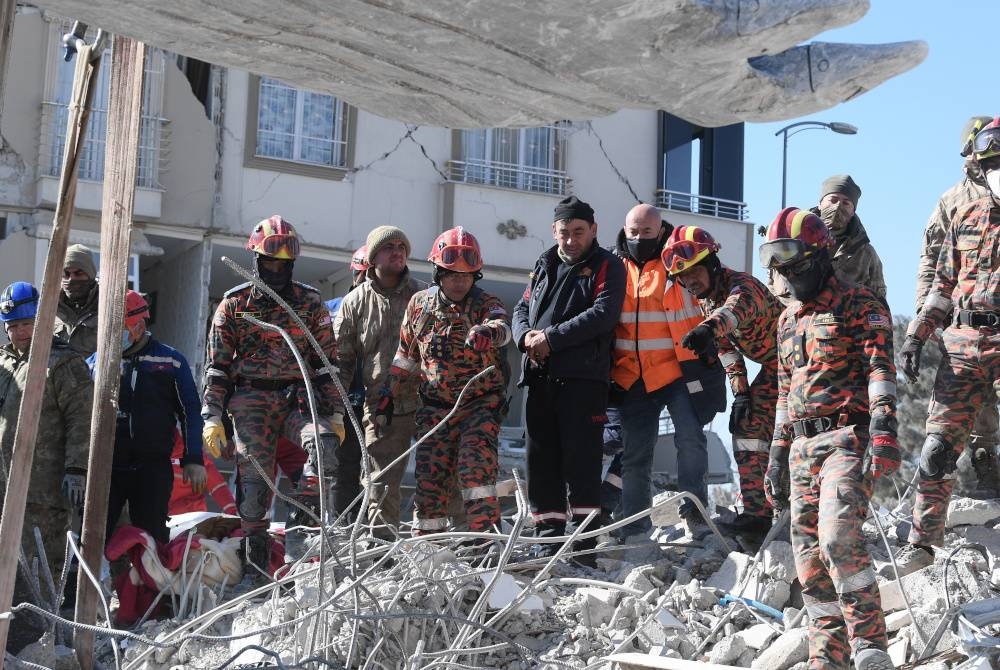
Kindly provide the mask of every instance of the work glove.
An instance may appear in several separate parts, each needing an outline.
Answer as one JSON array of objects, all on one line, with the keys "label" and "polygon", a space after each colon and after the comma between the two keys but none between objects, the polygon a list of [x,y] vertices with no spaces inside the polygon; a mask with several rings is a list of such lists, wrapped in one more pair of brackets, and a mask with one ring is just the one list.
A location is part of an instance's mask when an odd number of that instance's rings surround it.
[{"label": "work glove", "polygon": [[895,416],[882,411],[873,415],[870,424],[871,443],[863,464],[863,473],[870,473],[875,480],[884,475],[891,475],[899,468],[901,457],[896,434],[898,423]]},{"label": "work glove", "polygon": [[204,448],[212,458],[218,458],[226,446],[227,440],[224,427],[220,419],[215,417],[210,417],[205,419],[202,433]]},{"label": "work glove", "polygon": [[750,418],[752,408],[751,397],[748,392],[736,394],[733,401],[729,421],[729,432],[735,435],[739,430]]},{"label": "work glove", "polygon": [[924,343],[915,336],[911,335],[906,337],[902,347],[899,352],[902,370],[909,381],[912,383],[916,381],[919,373],[922,350]]},{"label": "work glove", "polygon": [[373,419],[376,435],[380,437],[385,427],[391,425],[394,412],[394,400],[392,395],[386,390],[381,396],[376,404]]},{"label": "work glove", "polygon": [[789,449],[777,444],[772,444],[770,452],[768,465],[764,477],[764,489],[767,500],[777,513],[788,505],[790,494],[789,467],[788,461]]},{"label": "work glove", "polygon": [[343,413],[338,412],[331,415],[330,426],[332,431],[338,440],[338,444],[343,444],[346,437],[346,433]]},{"label": "work glove", "polygon": [[183,481],[190,484],[193,493],[198,494],[203,494],[206,488],[207,476],[206,468],[202,465],[197,463],[188,463],[182,466],[182,477]]},{"label": "work glove", "polygon": [[700,357],[704,357],[712,354],[714,359],[715,347],[715,335],[711,326],[705,322],[695,327],[685,335],[681,342],[682,346],[694,352]]},{"label": "work glove", "polygon": [[83,506],[85,497],[86,479],[86,475],[85,471],[76,471],[72,472],[66,472],[61,484],[61,493],[72,508],[79,508]]},{"label": "work glove", "polygon": [[465,341],[466,346],[470,347],[476,351],[481,352],[488,350],[493,346],[493,342],[494,336],[493,331],[490,327],[482,325],[476,325],[471,328]]}]

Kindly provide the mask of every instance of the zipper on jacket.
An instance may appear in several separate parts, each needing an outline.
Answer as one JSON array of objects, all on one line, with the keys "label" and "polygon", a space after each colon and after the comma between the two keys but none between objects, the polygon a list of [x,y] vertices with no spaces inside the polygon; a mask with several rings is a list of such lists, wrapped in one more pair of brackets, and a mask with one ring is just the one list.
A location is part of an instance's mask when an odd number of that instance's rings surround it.
[{"label": "zipper on jacket", "polygon": [[634,341],[635,345],[636,356],[639,368],[639,379],[643,380],[643,369],[641,356],[639,350],[639,337],[640,311],[640,299],[639,292],[642,274],[644,270],[644,263],[641,267],[636,261],[636,266],[638,270],[636,278],[635,286],[636,304]]}]

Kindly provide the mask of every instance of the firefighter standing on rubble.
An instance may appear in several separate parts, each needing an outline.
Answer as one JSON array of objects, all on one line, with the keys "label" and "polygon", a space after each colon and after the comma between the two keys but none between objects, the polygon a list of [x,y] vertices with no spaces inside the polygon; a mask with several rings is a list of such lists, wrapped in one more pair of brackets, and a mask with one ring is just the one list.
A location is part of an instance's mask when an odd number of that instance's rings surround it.
[{"label": "firefighter standing on rubble", "polygon": [[785,208],[770,225],[760,251],[761,263],[784,277],[794,298],[778,320],[778,394],[775,427],[764,487],[769,500],[777,509],[791,503],[791,537],[798,579],[803,586],[803,600],[809,616],[810,669],[849,668],[852,651],[856,670],[879,670],[892,668],[888,653],[885,621],[876,579],[862,530],[874,478],[894,472],[900,463],[896,435],[896,374],[892,352],[892,320],[883,301],[866,288],[845,282],[836,276],[829,256],[835,239],[817,215],[795,208]]},{"label": "firefighter standing on rubble", "polygon": [[[268,532],[271,489],[249,459],[252,455],[267,474],[273,473],[275,446],[280,435],[303,447],[309,455],[297,498],[313,512],[319,512],[318,458],[320,448],[327,486],[331,483],[336,466],[336,449],[344,438],[343,405],[329,371],[313,350],[302,330],[285,310],[250,282],[227,291],[214,316],[209,336],[209,350],[202,413],[205,420],[203,439],[211,452],[216,453],[226,441],[222,418],[227,392],[233,391],[227,406],[233,420],[239,478],[237,506],[247,538],[246,555],[248,562],[265,571],[270,553]],[[299,241],[293,226],[276,214],[256,224],[246,246],[254,255],[256,276],[294,309],[331,361],[336,360],[336,348],[330,317],[316,289],[292,280],[294,262],[299,252]],[[247,315],[287,330],[309,367],[318,407],[319,424],[314,428],[301,371],[291,350],[280,334],[262,328],[246,320]],[[294,510],[289,525],[316,523],[299,510]]]},{"label": "firefighter standing on rubble", "polygon": [[988,404],[995,405],[1000,387],[1000,293],[996,281],[1000,264],[1000,116],[977,133],[973,142],[973,156],[990,191],[987,196],[958,210],[944,239],[933,284],[918,315],[911,323],[900,354],[902,369],[909,379],[914,380],[919,372],[921,351],[931,334],[951,316],[952,322],[942,331],[945,357],[937,372],[926,424],[926,437],[918,462],[918,486],[909,541],[897,561],[901,571],[911,572],[933,562],[932,546],[943,545],[947,508],[954,482],[957,458],[966,442],[980,408]]},{"label": "firefighter standing on rubble", "polygon": [[[736,271],[722,265],[717,255],[721,247],[706,230],[692,226],[682,226],[673,231],[662,253],[663,262],[669,274],[700,300],[701,307],[707,318],[684,337],[682,345],[703,356],[715,347],[729,379],[734,398],[728,427],[733,436],[733,450],[739,473],[743,510],[732,526],[739,531],[766,533],[771,524],[771,508],[764,495],[763,482],[774,425],[777,390],[777,347],[774,334],[778,317],[784,307],[762,282],[747,273]],[[749,382],[744,356],[762,366],[753,381]]]},{"label": "firefighter standing on rubble", "polygon": [[417,448],[415,464],[416,483],[414,533],[419,535],[441,531],[448,526],[448,509],[456,474],[470,531],[486,531],[499,522],[500,512],[495,484],[498,472],[497,446],[500,424],[505,414],[509,369],[504,350],[512,338],[506,310],[499,299],[476,286],[483,264],[479,245],[474,236],[459,227],[443,232],[434,242],[428,259],[433,265],[433,286],[417,293],[410,299],[401,328],[399,345],[383,395],[391,399],[399,380],[419,374],[421,407],[416,412],[417,434],[426,434],[451,411],[468,380],[491,365],[495,369],[477,380],[466,392],[461,405],[447,423]]}]

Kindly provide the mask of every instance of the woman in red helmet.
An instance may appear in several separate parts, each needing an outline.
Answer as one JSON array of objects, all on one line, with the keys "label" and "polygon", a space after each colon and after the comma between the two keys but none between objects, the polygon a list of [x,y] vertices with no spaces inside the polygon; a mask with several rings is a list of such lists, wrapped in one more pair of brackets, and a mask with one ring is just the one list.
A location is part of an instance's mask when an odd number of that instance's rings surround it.
[{"label": "woman in red helmet", "polygon": [[416,480],[414,533],[420,535],[444,530],[449,525],[448,502],[457,475],[470,531],[486,531],[499,522],[500,512],[495,486],[498,471],[497,446],[499,427],[505,413],[509,370],[504,350],[511,337],[506,309],[499,299],[476,286],[483,264],[479,244],[473,235],[460,227],[443,232],[434,242],[428,259],[433,265],[433,286],[412,296],[400,332],[400,343],[385,392],[390,401],[398,380],[419,373],[421,407],[416,414],[417,434],[424,434],[441,421],[452,408],[469,379],[491,365],[495,371],[478,379],[466,392],[461,405],[445,425],[421,444],[416,453]]}]

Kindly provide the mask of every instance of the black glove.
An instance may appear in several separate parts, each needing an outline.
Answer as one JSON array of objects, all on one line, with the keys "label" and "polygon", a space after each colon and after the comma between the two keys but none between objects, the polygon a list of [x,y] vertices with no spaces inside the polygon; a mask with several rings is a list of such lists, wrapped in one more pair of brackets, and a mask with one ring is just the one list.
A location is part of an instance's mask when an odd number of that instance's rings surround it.
[{"label": "black glove", "polygon": [[730,413],[729,426],[729,431],[733,434],[737,433],[740,427],[744,425],[749,421],[752,408],[751,397],[749,392],[737,393],[734,398]]},{"label": "black glove", "polygon": [[681,342],[682,346],[692,351],[702,357],[715,352],[715,335],[711,326],[705,323],[701,323],[685,335]]},{"label": "black glove", "polygon": [[919,373],[922,349],[924,342],[912,335],[906,337],[902,347],[899,352],[902,370],[909,381],[912,383],[916,381]]},{"label": "black glove", "polygon": [[391,425],[394,412],[394,400],[392,394],[383,394],[380,398],[375,408],[374,415],[374,422],[377,435],[381,436],[384,427]]},{"label": "black glove", "polygon": [[773,444],[770,451],[768,466],[764,476],[764,489],[766,498],[776,512],[787,507],[790,495],[789,467],[788,460],[789,452],[788,448]]}]

